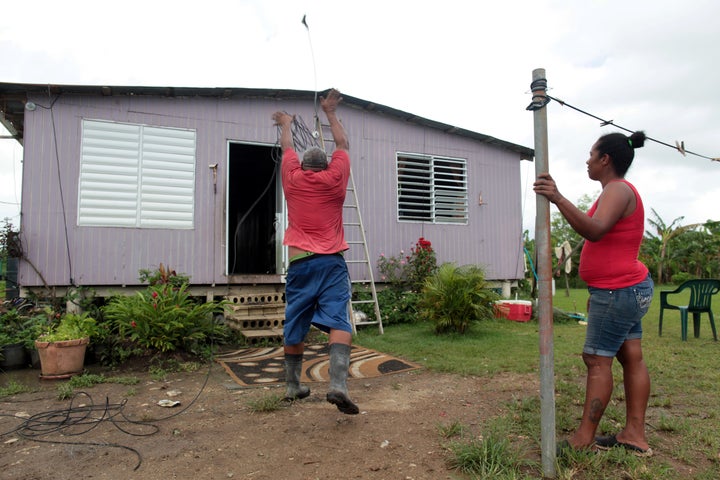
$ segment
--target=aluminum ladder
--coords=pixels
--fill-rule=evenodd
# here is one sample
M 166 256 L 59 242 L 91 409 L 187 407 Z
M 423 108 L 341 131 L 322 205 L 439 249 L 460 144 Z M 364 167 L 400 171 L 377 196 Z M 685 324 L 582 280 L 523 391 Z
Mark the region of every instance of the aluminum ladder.
M 351 167 L 345 201 L 343 208 L 343 224 L 345 232 L 346 242 L 350 248 L 345 253 L 345 259 L 349 268 L 353 265 L 365 265 L 366 278 L 359 280 L 351 280 L 351 298 L 347 305 L 348 314 L 354 333 L 357 333 L 357 326 L 366 325 L 378 325 L 379 333 L 384 333 L 381 315 L 370 256 L 367 244 L 366 234 L 363 222 L 353 175 Z M 328 143 L 333 144 L 334 140 L 327 140 L 323 129 L 330 129 L 329 125 L 320 123 L 320 118 L 315 116 L 315 126 L 321 145 L 325 152 L 330 151 L 327 147 Z M 352 300 L 352 294 L 355 285 L 363 285 L 369 287 L 372 299 L 366 300 Z M 368 304 L 373 304 L 374 319 L 357 317 L 353 305 Z

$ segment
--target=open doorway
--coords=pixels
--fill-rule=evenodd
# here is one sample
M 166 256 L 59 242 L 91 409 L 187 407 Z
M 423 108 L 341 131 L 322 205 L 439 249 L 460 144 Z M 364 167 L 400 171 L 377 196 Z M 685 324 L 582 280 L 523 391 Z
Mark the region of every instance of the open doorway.
M 273 146 L 230 142 L 228 154 L 227 239 L 227 275 L 252 275 L 280 274 L 282 266 L 283 204 L 280 179 L 280 148 Z

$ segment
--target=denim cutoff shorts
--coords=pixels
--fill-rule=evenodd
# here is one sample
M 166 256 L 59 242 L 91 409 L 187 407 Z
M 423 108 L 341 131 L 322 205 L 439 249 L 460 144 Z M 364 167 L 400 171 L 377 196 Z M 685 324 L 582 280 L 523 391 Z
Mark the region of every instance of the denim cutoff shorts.
M 329 333 L 331 329 L 352 332 L 352 326 L 348 317 L 348 303 L 350 299 L 351 284 L 345 259 L 339 254 L 322 255 L 316 254 L 290 263 L 286 280 L 286 302 L 284 332 L 284 345 L 294 345 L 303 342 L 311 326 L 315 326 L 325 333 Z
M 592 287 L 588 288 L 590 295 L 588 302 L 588 321 L 585 344 L 582 353 L 608 357 L 614 357 L 626 340 L 642 339 L 642 328 L 641 319 L 647 312 L 653 297 L 654 285 L 649 274 L 646 279 L 635 285 L 620 289 L 611 290 Z

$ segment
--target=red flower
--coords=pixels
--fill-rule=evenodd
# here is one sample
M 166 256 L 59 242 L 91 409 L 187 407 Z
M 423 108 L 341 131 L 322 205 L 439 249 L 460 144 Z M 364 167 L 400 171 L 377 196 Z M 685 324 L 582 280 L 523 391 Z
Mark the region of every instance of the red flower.
M 135 321 L 131 321 L 131 326 L 132 328 L 136 328 L 137 326 L 136 322 Z
M 155 298 L 157 298 L 158 294 L 156 291 L 153 291 L 152 293 L 152 297 Z
M 423 238 L 425 237 L 420 237 L 418 241 L 418 245 L 421 249 L 426 250 L 431 250 L 431 242 L 425 239 Z

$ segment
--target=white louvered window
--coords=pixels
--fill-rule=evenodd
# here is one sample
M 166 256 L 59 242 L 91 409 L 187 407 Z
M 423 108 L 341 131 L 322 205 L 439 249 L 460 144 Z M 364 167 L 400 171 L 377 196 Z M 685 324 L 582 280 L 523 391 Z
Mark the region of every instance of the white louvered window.
M 78 226 L 93 226 L 186 229 L 193 228 L 195 171 L 196 134 L 194 130 L 169 128 L 89 120 L 83 120 L 79 192 Z
M 417 221 L 437 223 L 450 223 L 467 224 L 468 218 L 468 199 L 466 161 L 462 159 L 424 155 L 398 153 L 396 166 L 398 182 L 397 191 L 398 219 L 402 221 Z

